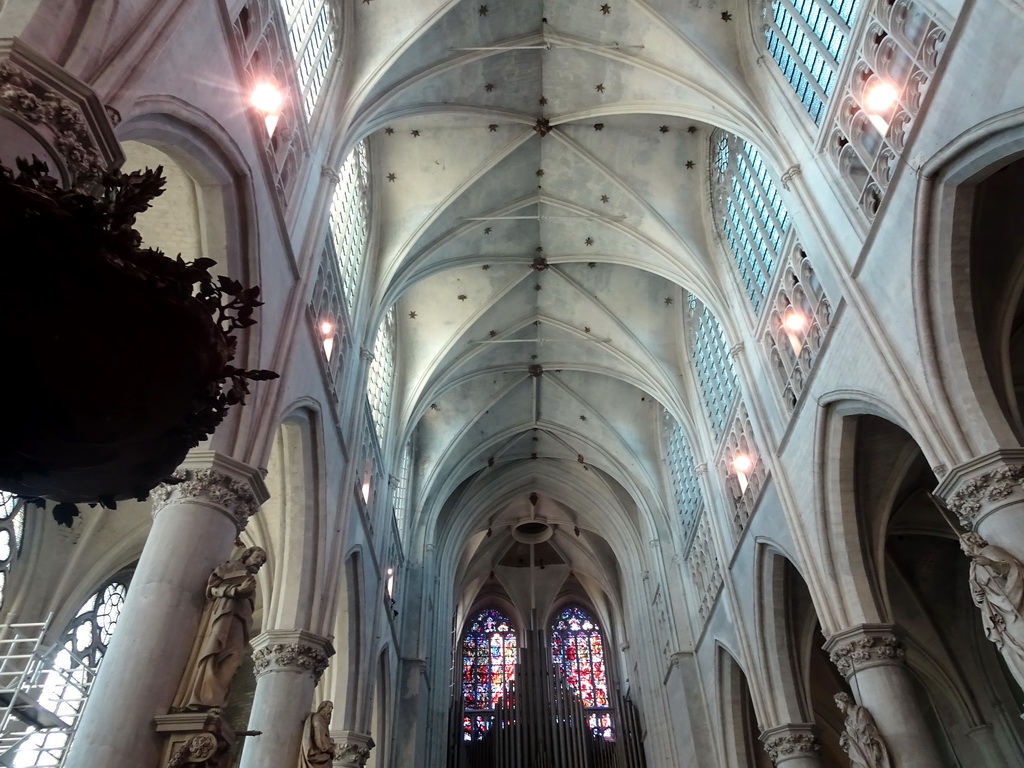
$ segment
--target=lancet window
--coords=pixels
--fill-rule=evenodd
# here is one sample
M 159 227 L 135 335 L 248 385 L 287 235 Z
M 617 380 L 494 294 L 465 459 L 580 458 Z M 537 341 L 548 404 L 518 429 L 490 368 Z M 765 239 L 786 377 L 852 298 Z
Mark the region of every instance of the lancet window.
M 587 715 L 589 729 L 594 733 L 610 739 L 612 735 L 612 718 L 609 709 L 609 693 L 604 646 L 600 628 L 587 611 L 579 607 L 568 607 L 560 612 L 551 630 L 551 650 L 553 663 L 561 672 L 568 684 L 577 691 Z
M 406 516 L 409 493 L 409 486 L 411 479 L 412 440 L 406 443 L 401 456 L 398 469 L 398 474 L 394 477 L 393 502 L 397 528 L 400 534 L 402 533 Z
M 369 368 L 367 388 L 367 397 L 369 402 L 379 444 L 383 447 L 392 397 L 395 372 L 395 314 L 393 306 L 388 312 L 378 331 L 372 361 Z
M 312 118 L 329 72 L 335 48 L 336 24 L 332 3 L 328 0 L 280 0 L 288 32 L 288 41 L 294 58 L 296 75 L 306 119 Z
M 469 622 L 463 638 L 462 657 L 463 739 L 469 741 L 481 739 L 491 727 L 494 718 L 490 714 L 500 702 L 509 698 L 515 677 L 515 669 L 518 658 L 518 648 L 516 634 L 508 618 L 495 609 L 484 609 Z
M 666 457 L 672 485 L 673 495 L 680 521 L 680 545 L 685 552 L 691 540 L 698 520 L 704 508 L 703 499 L 699 483 L 693 454 L 682 427 L 669 412 L 665 410 L 666 448 Z
M 57 644 L 49 662 L 50 670 L 44 679 L 38 700 L 41 707 L 53 713 L 66 724 L 73 725 L 84 708 L 93 679 L 107 649 L 125 601 L 131 576 L 131 570 L 117 574 L 102 586 L 83 604 Z M 68 730 L 49 730 L 31 734 L 19 747 L 13 764 L 43 768 L 59 766 L 69 745 Z
M 859 0 L 773 0 L 765 4 L 765 32 L 767 49 L 779 67 L 803 106 L 817 125 L 821 123 L 825 108 L 835 88 L 838 70 L 848 46 L 848 38 L 860 5 Z
M 713 314 L 691 293 L 688 297 L 687 325 L 690 353 L 694 366 L 697 382 L 714 438 L 719 440 L 738 388 L 738 383 L 726 339 L 719 323 Z
M 6 581 L 12 565 L 19 554 L 24 533 L 25 516 L 24 505 L 15 495 L 5 491 L 0 491 L 0 606 L 2 606 Z
M 760 153 L 752 144 L 719 129 L 712 136 L 713 166 L 716 170 L 712 181 L 715 212 L 718 225 L 736 263 L 739 276 L 755 312 L 759 313 L 778 263 L 784 237 L 789 227 L 790 215 Z
M 351 316 L 354 311 L 354 303 L 359 280 L 365 258 L 369 229 L 369 163 L 367 145 L 364 139 L 356 145 L 338 171 L 339 179 L 332 202 L 329 217 L 331 241 L 340 270 L 346 307 Z

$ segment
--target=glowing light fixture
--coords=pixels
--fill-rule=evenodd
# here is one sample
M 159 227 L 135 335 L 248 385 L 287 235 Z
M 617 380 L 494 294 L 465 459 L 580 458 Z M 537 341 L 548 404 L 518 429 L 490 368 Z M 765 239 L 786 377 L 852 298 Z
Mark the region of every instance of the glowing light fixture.
M 748 474 L 753 466 L 753 461 L 750 456 L 744 453 L 738 453 L 733 457 L 732 464 L 739 485 L 741 493 L 745 493 L 749 483 L 748 478 Z
M 320 329 L 324 351 L 327 359 L 330 360 L 334 344 L 335 328 L 333 323 L 325 320 L 320 324 Z
M 278 122 L 284 102 L 284 96 L 280 88 L 272 81 L 262 81 L 255 86 L 250 97 L 250 102 L 254 108 L 264 114 L 264 120 L 269 136 L 272 136 Z
M 807 315 L 791 306 L 784 314 L 782 320 L 782 328 L 789 340 L 792 348 L 795 355 L 799 356 L 801 350 L 803 345 L 803 337 L 809 322 Z
M 389 598 L 393 597 L 394 579 L 394 568 L 387 568 L 387 582 L 386 586 L 387 592 Z
M 888 129 L 888 118 L 898 102 L 899 96 L 899 90 L 891 83 L 884 80 L 876 80 L 866 88 L 862 101 L 863 109 L 869 120 L 881 134 L 885 134 Z

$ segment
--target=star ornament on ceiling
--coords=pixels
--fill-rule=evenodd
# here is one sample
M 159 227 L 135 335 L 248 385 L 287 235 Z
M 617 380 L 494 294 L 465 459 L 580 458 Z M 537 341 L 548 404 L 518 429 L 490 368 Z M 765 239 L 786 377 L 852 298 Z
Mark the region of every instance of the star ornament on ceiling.
M 385 128 L 385 134 L 388 135 L 394 135 L 394 128 L 389 126 Z
M 488 127 L 489 132 L 497 132 L 498 128 L 498 124 L 489 124 Z
M 413 137 L 418 137 L 422 134 L 419 130 L 415 130 L 415 129 L 410 132 Z
M 484 87 L 485 91 L 489 93 L 493 91 L 495 86 L 491 83 L 487 83 Z
M 408 315 L 410 319 L 416 319 L 417 317 L 417 312 L 413 311 L 409 311 Z
M 547 97 L 541 96 L 538 101 L 539 105 L 542 106 L 546 106 L 548 103 Z
M 485 235 L 489 235 L 492 231 L 492 227 L 487 226 L 483 231 Z
M 478 10 L 479 16 L 487 16 L 489 12 L 489 9 L 487 5 L 481 5 Z
M 669 127 L 666 125 L 661 125 L 659 128 L 659 132 L 664 133 L 662 134 L 669 132 Z
M 611 10 L 610 4 L 604 4 L 600 6 L 600 12 L 604 15 L 609 15 Z
M 397 178 L 397 177 L 395 173 L 388 173 L 387 176 L 387 181 L 390 182 L 395 182 Z
M 604 127 L 604 123 L 597 123 L 593 126 L 595 131 L 602 131 Z
M 731 21 L 733 17 L 731 13 L 727 11 L 723 11 L 721 14 L 721 20 L 725 22 Z
M 604 194 L 600 196 L 600 201 L 605 204 L 609 202 L 610 200 L 609 196 L 605 194 Z
M 671 297 L 667 297 L 664 299 L 664 303 L 667 307 L 668 306 L 672 305 L 674 303 L 674 299 Z
M 584 242 L 586 246 L 592 246 L 594 242 L 593 238 L 591 237 L 587 237 Z
M 595 91 L 599 93 L 604 93 L 605 91 L 605 87 L 603 83 L 598 83 L 595 87 Z
M 686 161 L 685 166 L 688 169 L 692 169 L 696 166 L 695 165 L 694 161 L 690 160 Z

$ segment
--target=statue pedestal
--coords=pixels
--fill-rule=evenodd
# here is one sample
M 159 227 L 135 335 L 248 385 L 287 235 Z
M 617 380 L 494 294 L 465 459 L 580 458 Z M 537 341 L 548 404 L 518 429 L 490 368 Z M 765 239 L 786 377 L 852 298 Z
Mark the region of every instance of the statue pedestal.
M 200 712 L 184 712 L 155 716 L 154 721 L 157 733 L 163 737 L 164 744 L 159 765 L 165 768 L 229 768 L 237 736 L 221 716 L 219 709 Z

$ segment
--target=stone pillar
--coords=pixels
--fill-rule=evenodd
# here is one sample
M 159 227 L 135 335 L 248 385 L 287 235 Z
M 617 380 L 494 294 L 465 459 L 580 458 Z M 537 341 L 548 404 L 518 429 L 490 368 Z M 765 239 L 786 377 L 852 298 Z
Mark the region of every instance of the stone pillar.
M 333 764 L 335 768 L 364 768 L 371 751 L 375 745 L 373 740 L 369 734 L 346 730 L 330 732 L 337 745 L 337 756 Z
M 905 664 L 905 652 L 893 626 L 878 624 L 862 624 L 830 636 L 824 647 L 832 662 L 847 680 L 857 702 L 871 713 L 894 764 L 900 768 L 932 768 L 943 765 L 943 759 L 928 728 L 910 673 Z
M 822 768 L 823 763 L 820 756 L 821 744 L 815 733 L 816 729 L 813 724 L 797 723 L 783 725 L 766 730 L 760 736 L 760 740 L 775 766 L 785 765 L 785 768 Z
M 253 657 L 256 685 L 248 726 L 249 731 L 261 731 L 262 735 L 247 738 L 239 768 L 278 768 L 298 765 L 303 723 L 311 713 L 314 690 L 334 650 L 329 640 L 301 630 L 269 630 L 253 640 Z
M 152 491 L 154 522 L 133 577 L 126 601 L 81 719 L 66 764 L 67 768 L 148 768 L 156 765 L 163 744 L 154 727 L 154 717 L 167 713 L 183 675 L 205 603 L 205 588 L 209 574 L 229 556 L 236 537 L 268 494 L 257 470 L 211 451 L 192 452 L 174 475 L 184 480 L 176 485 L 163 485 Z
M 945 501 L 950 511 L 954 513 L 963 528 L 977 532 L 990 543 L 1006 550 L 1018 560 L 1024 562 L 1024 449 L 1004 449 L 982 456 L 955 467 L 942 481 L 934 493 Z

